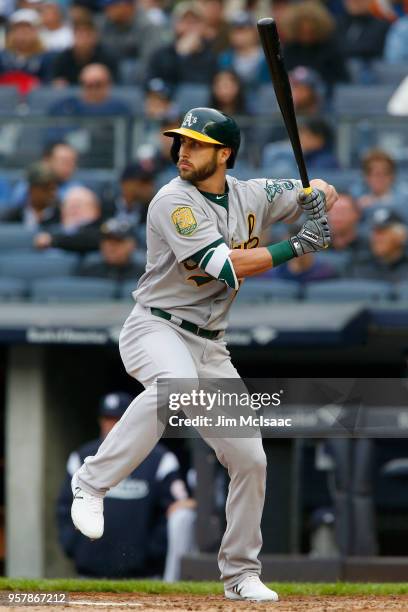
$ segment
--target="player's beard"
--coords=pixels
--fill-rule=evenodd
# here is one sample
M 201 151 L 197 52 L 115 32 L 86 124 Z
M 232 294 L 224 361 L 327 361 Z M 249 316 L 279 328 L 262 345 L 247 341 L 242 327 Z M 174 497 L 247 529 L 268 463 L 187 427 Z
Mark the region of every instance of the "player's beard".
M 190 182 L 195 185 L 195 184 L 203 181 L 211 177 L 216 171 L 218 166 L 217 163 L 217 152 L 218 151 L 214 150 L 212 159 L 204 166 L 198 169 L 185 169 L 187 168 L 179 169 L 179 174 L 181 178 Z

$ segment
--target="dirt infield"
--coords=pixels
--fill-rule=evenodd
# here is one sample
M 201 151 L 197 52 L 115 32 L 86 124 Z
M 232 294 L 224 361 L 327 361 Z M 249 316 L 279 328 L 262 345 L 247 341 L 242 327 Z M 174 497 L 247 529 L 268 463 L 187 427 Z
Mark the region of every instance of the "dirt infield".
M 159 612 L 242 612 L 248 610 L 253 610 L 257 612 L 270 612 L 271 609 L 280 612 L 347 612 L 351 611 L 368 612 L 380 610 L 404 612 L 408 612 L 408 595 L 366 597 L 368 596 L 309 596 L 305 597 L 291 596 L 284 597 L 280 602 L 268 604 L 244 602 L 230 602 L 218 595 L 213 596 L 159 595 L 99 593 L 70 593 L 69 598 L 69 605 L 47 606 L 10 606 L 0 605 L 1 610 L 9 609 L 14 612 L 49 612 L 102 610 L 124 612 L 134 611 Z

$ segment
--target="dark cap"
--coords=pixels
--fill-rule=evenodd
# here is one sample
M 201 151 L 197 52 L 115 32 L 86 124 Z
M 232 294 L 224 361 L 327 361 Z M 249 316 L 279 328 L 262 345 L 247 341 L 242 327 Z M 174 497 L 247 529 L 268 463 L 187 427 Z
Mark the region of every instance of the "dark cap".
M 317 90 L 321 90 L 323 86 L 322 80 L 318 73 L 314 70 L 304 66 L 298 66 L 290 71 L 288 75 L 291 83 L 295 83 L 302 84 L 306 85 L 313 89 Z
M 146 93 L 153 93 L 157 95 L 166 100 L 170 100 L 172 96 L 172 92 L 171 88 L 163 79 L 159 78 L 152 78 L 147 82 L 146 89 Z
M 121 175 L 120 181 L 123 181 L 133 179 L 148 181 L 154 181 L 154 169 L 152 165 L 147 162 L 145 164 L 142 160 L 137 162 L 134 162 L 125 167 Z
M 251 13 L 246 11 L 238 11 L 233 13 L 229 19 L 228 22 L 231 27 L 244 27 L 255 26 L 255 21 Z
M 385 228 L 395 224 L 404 224 L 404 221 L 400 215 L 393 210 L 389 208 L 379 208 L 373 212 L 372 217 L 372 228 Z
M 55 174 L 49 166 L 43 162 L 35 162 L 28 167 L 26 176 L 27 182 L 31 185 L 45 185 L 57 182 L 57 178 Z
M 115 418 L 121 418 L 131 402 L 132 402 L 133 398 L 130 394 L 123 392 L 114 392 L 108 394 L 101 398 L 99 406 L 99 416 Z
M 125 220 L 120 220 L 115 218 L 111 218 L 102 224 L 100 230 L 101 236 L 101 240 L 105 239 L 112 238 L 119 240 L 124 240 L 128 238 L 135 238 L 135 229 L 134 225 Z

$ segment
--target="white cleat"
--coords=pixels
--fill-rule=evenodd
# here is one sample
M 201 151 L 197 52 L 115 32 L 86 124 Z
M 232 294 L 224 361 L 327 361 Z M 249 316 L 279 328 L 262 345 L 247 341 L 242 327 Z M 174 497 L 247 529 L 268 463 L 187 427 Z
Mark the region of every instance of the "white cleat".
M 75 473 L 72 478 L 71 485 L 73 496 L 73 501 L 71 509 L 71 518 L 76 528 L 84 535 L 93 540 L 101 538 L 103 534 L 104 530 L 103 503 L 103 498 L 90 494 L 82 489 L 79 484 Z
M 243 581 L 229 590 L 225 589 L 225 595 L 226 599 L 256 601 L 271 601 L 275 602 L 279 601 L 278 594 L 264 585 L 261 581 L 258 576 L 249 576 L 242 580 Z

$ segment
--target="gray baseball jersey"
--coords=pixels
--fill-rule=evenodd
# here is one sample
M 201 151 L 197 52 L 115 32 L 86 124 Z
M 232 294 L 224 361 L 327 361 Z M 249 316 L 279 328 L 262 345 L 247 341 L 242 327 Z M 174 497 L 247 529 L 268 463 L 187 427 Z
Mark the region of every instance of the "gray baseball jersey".
M 202 271 L 192 257 L 205 250 L 209 245 L 223 240 L 232 249 L 238 248 L 245 249 L 259 246 L 261 233 L 270 224 L 280 221 L 291 221 L 301 214 L 296 198 L 302 187 L 301 182 L 293 179 L 254 179 L 243 181 L 227 175 L 228 202 L 225 207 L 225 196 L 218 196 L 220 204 L 214 195 L 210 199 L 190 183 L 178 177 L 172 180 L 157 193 L 150 204 L 147 219 L 147 263 L 146 270 L 133 294 L 135 300 L 143 306 L 160 308 L 172 314 L 209 330 L 222 330 L 226 328 L 229 308 L 236 294 L 235 290 Z

